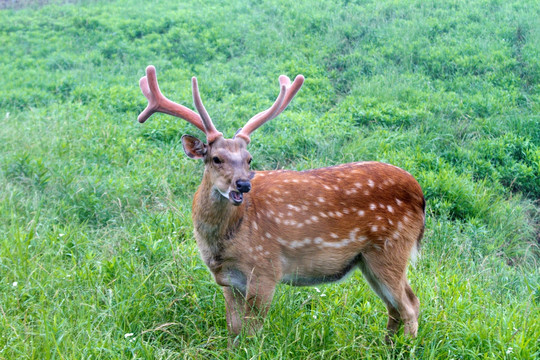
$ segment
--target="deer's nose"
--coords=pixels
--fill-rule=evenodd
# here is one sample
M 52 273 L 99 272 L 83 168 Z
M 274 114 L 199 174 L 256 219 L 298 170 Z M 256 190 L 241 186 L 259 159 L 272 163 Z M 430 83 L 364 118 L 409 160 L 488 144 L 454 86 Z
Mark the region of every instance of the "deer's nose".
M 250 191 L 251 189 L 251 185 L 249 180 L 237 180 L 236 182 L 237 190 L 241 193 L 246 193 Z

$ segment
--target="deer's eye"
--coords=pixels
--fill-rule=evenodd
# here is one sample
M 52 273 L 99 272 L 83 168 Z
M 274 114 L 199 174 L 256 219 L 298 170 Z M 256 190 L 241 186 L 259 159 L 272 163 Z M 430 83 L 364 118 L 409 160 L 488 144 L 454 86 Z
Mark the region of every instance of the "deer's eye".
M 252 158 L 249 158 L 247 161 L 248 165 L 250 165 L 252 161 Z
M 213 157 L 213 159 L 212 159 L 214 164 L 218 165 L 222 163 L 222 160 L 221 159 L 217 157 Z

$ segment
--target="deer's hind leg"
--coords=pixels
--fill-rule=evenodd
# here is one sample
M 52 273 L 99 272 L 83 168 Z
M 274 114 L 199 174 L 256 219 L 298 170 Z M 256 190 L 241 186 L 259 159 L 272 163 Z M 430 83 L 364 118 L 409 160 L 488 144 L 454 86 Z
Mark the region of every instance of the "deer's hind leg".
M 359 261 L 359 266 L 371 287 L 379 297 L 383 300 L 387 307 L 389 316 L 387 325 L 388 335 L 391 336 L 397 331 L 401 322 L 404 322 L 404 333 L 416 338 L 418 327 L 419 301 L 413 292 L 406 277 L 407 258 L 398 258 L 394 255 L 373 250 L 371 250 L 362 254 Z

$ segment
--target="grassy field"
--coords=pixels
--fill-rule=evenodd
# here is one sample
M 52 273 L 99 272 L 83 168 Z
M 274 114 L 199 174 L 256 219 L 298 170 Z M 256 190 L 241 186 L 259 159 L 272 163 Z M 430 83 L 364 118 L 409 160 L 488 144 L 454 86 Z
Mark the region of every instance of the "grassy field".
M 158 1 L 121 0 L 117 1 L 62 1 L 46 5 L 29 2 L 22 7 L 4 2 L 0 18 L 0 359 L 129 359 L 133 358 L 302 359 L 406 358 L 421 359 L 534 359 L 540 357 L 540 274 L 539 268 L 540 124 L 540 7 L 536 0 L 434 1 L 413 0 L 399 1 Z M 202 136 L 193 126 L 166 115 L 157 115 L 141 126 L 135 118 L 147 104 L 137 85 L 148 63 L 156 66 L 163 94 L 191 107 L 190 76 L 197 75 L 204 103 L 219 129 L 229 137 L 252 116 L 271 104 L 277 93 L 277 75 L 306 75 L 305 85 L 285 113 L 254 133 L 250 147 L 254 169 L 304 169 L 360 160 L 380 160 L 409 170 L 421 183 L 427 199 L 427 227 L 420 258 L 408 273 L 422 305 L 417 340 L 398 334 L 391 348 L 384 343 L 386 310 L 358 272 L 342 283 L 310 288 L 279 287 L 263 330 L 257 336 L 239 339 L 239 347 L 228 351 L 224 299 L 199 257 L 192 234 L 191 200 L 202 175 L 202 165 L 184 156 L 179 138 L 185 133 Z

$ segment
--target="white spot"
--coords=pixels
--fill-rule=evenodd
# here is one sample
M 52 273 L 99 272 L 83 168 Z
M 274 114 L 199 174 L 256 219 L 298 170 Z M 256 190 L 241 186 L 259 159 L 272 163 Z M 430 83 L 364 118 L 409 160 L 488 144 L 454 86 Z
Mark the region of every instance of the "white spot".
M 393 213 L 394 211 L 392 206 L 390 205 L 388 205 L 387 208 L 390 213 Z
M 287 206 L 288 208 L 298 212 L 300 211 L 300 207 L 294 206 L 296 205 L 288 204 Z
M 324 240 L 320 237 L 316 237 L 313 241 L 314 244 L 319 244 L 323 243 Z
M 394 224 L 392 220 L 391 219 L 387 219 L 390 225 L 393 225 Z
M 375 210 L 376 209 L 376 205 L 372 203 L 371 205 L 370 203 L 370 210 Z
M 363 210 L 359 210 L 358 213 L 359 216 L 363 217 L 365 215 L 365 211 Z
M 326 202 L 324 201 L 326 200 L 322 197 L 318 197 L 318 201 L 322 203 Z
M 373 225 L 371 228 L 372 233 L 373 232 L 377 232 L 378 230 L 378 229 L 377 225 Z
M 263 246 L 259 245 L 255 247 L 255 250 L 259 251 L 259 252 L 263 250 Z
M 368 190 L 365 190 L 364 193 L 364 195 L 368 196 L 370 193 Z
M 376 218 L 378 221 L 382 220 L 382 217 L 381 216 L 377 216 Z
M 329 186 L 325 185 L 322 186 L 327 190 L 331 190 L 331 188 Z
M 373 180 L 369 179 L 368 178 L 368 182 L 367 182 L 369 187 L 373 188 L 374 187 L 374 183 Z
M 335 215 L 338 217 L 342 217 L 343 215 L 341 212 L 337 211 L 336 210 Z
M 322 245 L 326 247 L 336 248 L 340 248 L 346 246 L 348 243 L 349 239 L 344 239 L 344 240 L 336 242 L 327 242 Z M 347 243 L 347 244 L 345 243 L 346 241 Z
M 319 220 L 317 216 L 312 216 L 311 219 L 313 222 L 317 222 Z
M 362 184 L 357 182 L 358 183 L 353 184 L 356 186 L 354 187 L 361 188 L 362 188 Z
M 362 242 L 368 239 L 367 238 L 366 236 L 361 236 L 357 238 L 357 241 Z
M 295 178 L 296 179 L 291 180 L 295 183 L 299 183 L 299 180 Z
M 268 239 L 271 239 L 272 236 L 271 235 L 269 232 L 266 232 L 265 235 Z
M 306 221 L 305 219 L 305 224 L 310 225 L 312 224 L 312 221 L 308 219 Z
M 254 222 L 253 225 L 255 230 L 258 230 L 258 226 L 256 222 Z
M 338 237 L 338 235 L 334 233 L 330 233 L 330 236 L 335 239 L 339 238 Z
M 327 218 L 328 216 L 328 215 L 322 212 L 319 212 L 319 215 L 324 218 Z
M 312 240 L 309 238 L 305 238 L 304 240 L 294 241 L 293 241 L 288 245 L 293 248 L 297 248 L 305 246 L 310 244 Z
M 349 209 L 346 209 L 346 208 L 341 211 L 345 214 L 349 214 L 350 210 L 349 212 Z
M 357 232 L 361 229 L 357 228 L 356 228 L 350 232 L 349 237 L 350 238 L 343 239 L 339 241 L 335 242 L 328 242 L 324 244 L 325 247 L 340 248 L 344 247 L 355 241 Z
M 393 236 L 392 234 L 393 239 L 398 240 L 400 237 L 400 233 L 396 231 L 397 232 L 394 232 Z
M 403 204 L 403 201 L 400 200 L 396 198 L 395 200 L 397 205 L 400 206 Z
M 385 207 L 385 205 L 381 203 L 379 203 L 379 207 L 382 209 L 386 208 Z

